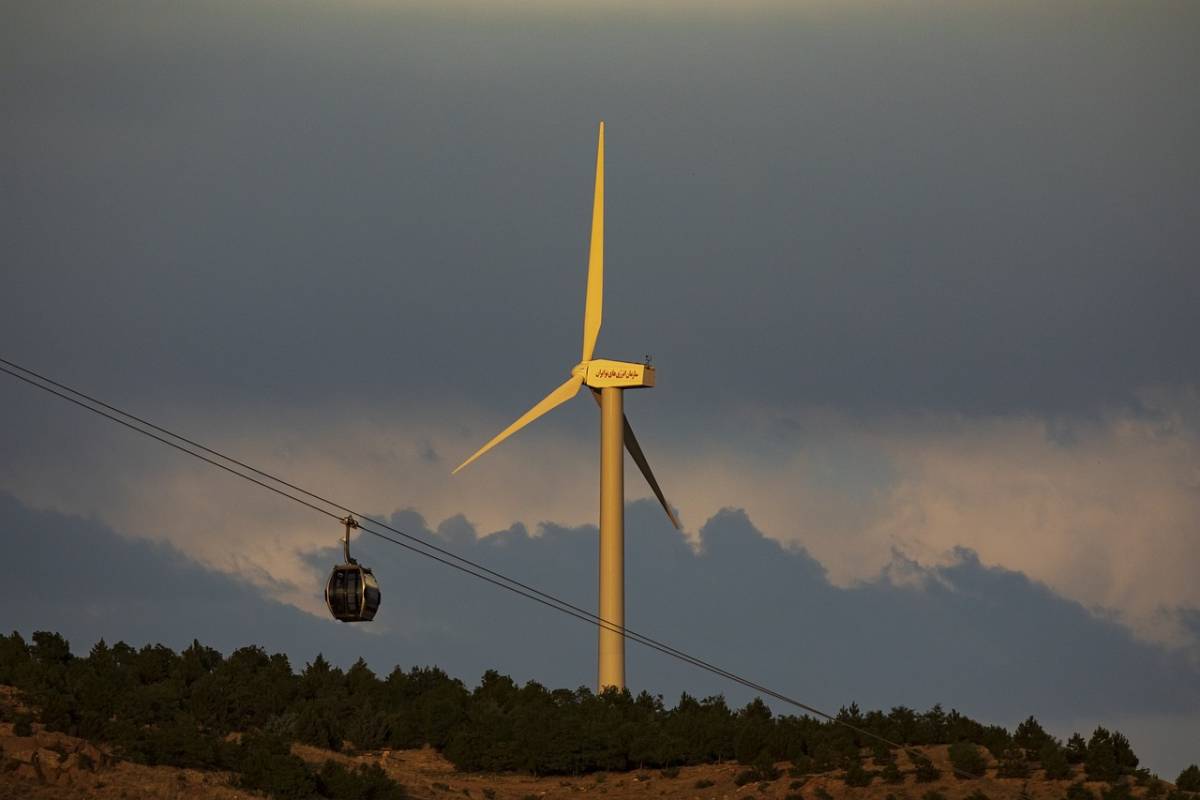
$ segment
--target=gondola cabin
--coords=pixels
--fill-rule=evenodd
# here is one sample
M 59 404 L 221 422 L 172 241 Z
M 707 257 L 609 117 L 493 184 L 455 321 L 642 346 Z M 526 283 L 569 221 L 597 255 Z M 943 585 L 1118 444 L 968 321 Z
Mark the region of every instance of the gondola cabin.
M 334 567 L 325 589 L 325 599 L 332 617 L 343 622 L 356 622 L 371 621 L 375 616 L 381 602 L 381 592 L 371 569 L 360 565 L 349 554 L 349 541 L 350 529 L 360 527 L 351 515 L 342 520 L 345 526 L 344 547 L 345 562 Z
M 335 566 L 331 574 L 325 590 L 325 597 L 328 608 L 335 619 L 345 622 L 372 621 L 380 604 L 381 594 L 378 584 L 370 569 L 354 563 L 348 563 Z

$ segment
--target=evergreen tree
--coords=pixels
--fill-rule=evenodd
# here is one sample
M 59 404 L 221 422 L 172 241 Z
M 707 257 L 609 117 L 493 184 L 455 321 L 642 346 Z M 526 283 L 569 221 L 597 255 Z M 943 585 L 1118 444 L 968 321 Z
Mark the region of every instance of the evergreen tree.
M 1087 753 L 1087 744 L 1083 737 L 1077 732 L 1074 732 L 1068 741 L 1065 748 L 1065 754 L 1069 764 L 1081 764 L 1085 761 Z
M 1038 757 L 1047 780 L 1062 780 L 1070 777 L 1071 771 L 1066 752 L 1057 742 L 1050 740 L 1044 744 L 1039 752 Z
M 1177 790 L 1192 792 L 1200 792 L 1200 766 L 1193 764 L 1183 770 L 1177 778 L 1175 782 Z
M 1120 773 L 1117 757 L 1112 734 L 1106 729 L 1098 726 L 1088 742 L 1084 764 L 1086 773 L 1090 780 L 1111 782 L 1116 780 Z

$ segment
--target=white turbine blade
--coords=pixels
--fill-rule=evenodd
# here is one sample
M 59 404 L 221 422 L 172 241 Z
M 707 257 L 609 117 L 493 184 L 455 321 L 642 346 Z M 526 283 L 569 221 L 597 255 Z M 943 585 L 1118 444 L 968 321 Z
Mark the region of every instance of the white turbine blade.
M 604 210 L 604 123 L 600 122 L 599 133 L 590 247 L 583 332 L 582 361 L 587 361 L 592 358 L 602 321 L 603 288 Z
M 666 499 L 657 482 L 632 429 L 627 416 L 623 415 L 624 429 L 624 443 L 626 448 L 639 468 L 676 530 L 682 530 L 682 526 Z M 593 388 L 592 393 L 598 406 L 601 402 L 600 393 Z
M 498 444 L 534 420 L 575 396 L 583 382 L 583 374 L 572 377 L 553 391 L 513 423 L 488 442 L 473 455 L 453 470 L 452 475 L 456 473 Z

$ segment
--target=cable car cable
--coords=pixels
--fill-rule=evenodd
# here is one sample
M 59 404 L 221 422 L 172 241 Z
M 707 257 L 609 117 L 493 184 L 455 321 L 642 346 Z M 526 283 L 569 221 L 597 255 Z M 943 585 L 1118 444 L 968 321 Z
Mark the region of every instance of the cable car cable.
M 862 735 L 903 751 L 912 758 L 914 751 L 919 759 L 927 759 L 917 751 L 802 702 L 652 638 L 607 621 L 588 611 L 395 528 L 300 487 L 65 385 L 1 357 L 0 371 L 150 438 L 338 521 L 344 518 L 310 502 L 120 418 L 118 414 L 319 501 L 411 540 L 449 558 L 444 558 L 360 524 L 360 529 L 367 533 L 592 625 L 617 633 L 644 646 L 813 714 Z M 980 776 L 952 766 L 953 771 L 969 778 Z M 63 392 L 69 392 L 103 408 L 97 408 Z M 33 380 L 6 367 L 11 367 L 39 379 Z

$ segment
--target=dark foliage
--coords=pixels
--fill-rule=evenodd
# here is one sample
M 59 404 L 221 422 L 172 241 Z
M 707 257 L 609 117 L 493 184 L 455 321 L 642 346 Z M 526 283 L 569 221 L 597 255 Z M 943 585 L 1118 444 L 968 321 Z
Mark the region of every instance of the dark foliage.
M 1176 779 L 1175 783 L 1178 790 L 1190 792 L 1200 792 L 1200 766 L 1193 764 L 1184 769 Z
M 1086 774 L 1090 780 L 1112 782 L 1116 781 L 1121 775 L 1132 773 L 1139 763 L 1137 756 L 1134 754 L 1127 738 L 1118 732 L 1111 732 L 1102 727 L 1097 727 L 1087 744 L 1084 762 Z
M 1071 769 L 1068 759 L 1067 751 L 1055 741 L 1051 739 L 1044 744 L 1038 754 L 1038 758 L 1044 771 L 1044 777 L 1048 780 L 1063 780 L 1071 778 Z
M 384 677 L 376 676 L 362 660 L 343 671 L 319 656 L 296 674 L 286 656 L 247 646 L 226 656 L 197 642 L 178 654 L 165 647 L 98 643 L 86 657 L 74 657 L 65 638 L 40 631 L 28 643 L 18 634 L 0 637 L 0 682 L 18 686 L 48 728 L 108 742 L 127 757 L 144 763 L 235 770 L 245 786 L 281 797 L 338 796 L 352 786 L 355 796 L 392 798 L 401 790 L 381 775 L 341 771 L 335 766 L 314 771 L 292 757 L 286 745 L 295 740 L 332 750 L 433 746 L 462 771 L 522 771 L 538 775 L 659 769 L 736 759 L 747 766 L 746 783 L 777 780 L 777 762 L 790 761 L 792 777 L 841 769 L 851 785 L 867 785 L 875 773 L 863 769 L 862 754 L 870 751 L 882 780 L 893 785 L 903 781 L 892 750 L 877 740 L 832 721 L 774 714 L 760 699 L 734 710 L 720 696 L 698 699 L 684 694 L 672 709 L 658 697 L 625 691 L 551 690 L 532 681 L 522 686 L 492 670 L 472 690 L 437 668 L 394 669 Z M 905 746 L 951 745 L 951 760 L 966 773 L 983 774 L 984 761 L 977 745 L 997 754 L 1036 752 L 1048 771 L 1055 752 L 1087 762 L 1089 775 L 1130 775 L 1138 764 L 1125 737 L 1099 728 L 1089 744 L 1076 735 L 1064 750 L 1030 717 L 1011 734 L 1000 726 L 987 726 L 937 706 L 923 713 L 903 707 L 864 712 L 853 704 L 840 710 L 836 720 Z M 918 782 L 935 781 L 941 774 L 927 758 L 912 758 Z M 235 746 L 224 741 L 233 731 L 248 734 Z
M 926 783 L 935 781 L 939 779 L 941 775 L 941 771 L 937 769 L 929 759 L 921 756 L 914 756 L 915 774 L 917 783 Z
M 1128 783 L 1122 781 L 1111 785 L 1101 793 L 1102 800 L 1132 800 L 1132 790 Z
M 1076 782 L 1068 785 L 1065 795 L 1065 800 L 1096 800 L 1095 794 L 1085 786 L 1083 782 Z
M 843 772 L 843 779 L 847 786 L 856 787 L 867 787 L 873 780 L 877 773 L 866 770 L 860 763 L 854 763 Z
M 948 754 L 956 776 L 961 779 L 975 779 L 984 777 L 987 767 L 987 762 L 976 746 L 968 742 L 956 742 L 948 747 Z
M 1030 771 L 1028 763 L 1025 759 L 1025 751 L 1017 747 L 1013 747 L 1002 754 L 997 769 L 997 778 L 1023 779 L 1029 777 Z

